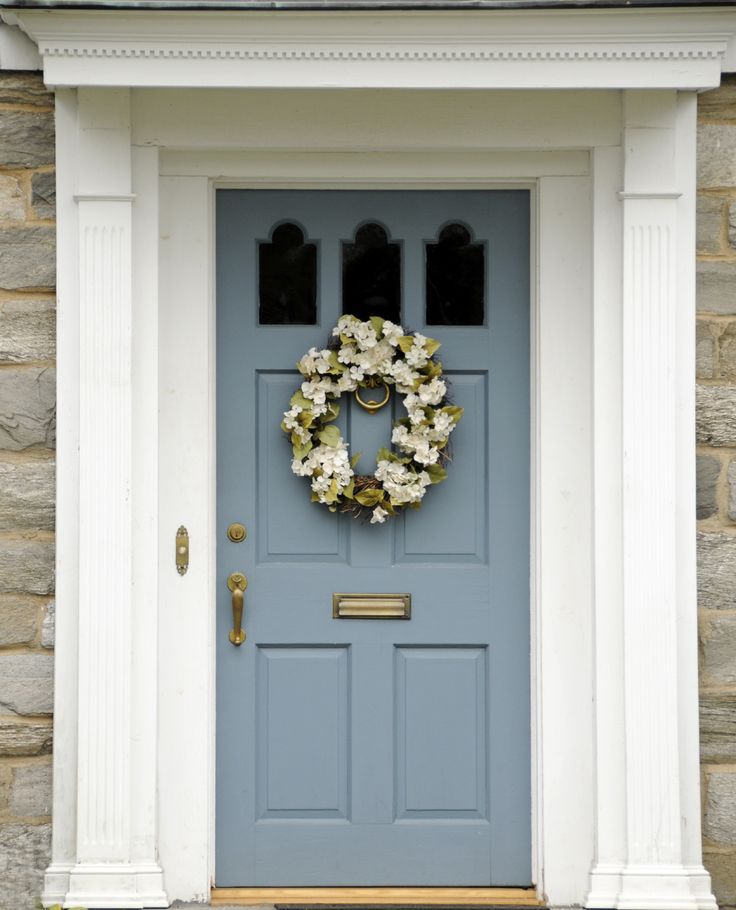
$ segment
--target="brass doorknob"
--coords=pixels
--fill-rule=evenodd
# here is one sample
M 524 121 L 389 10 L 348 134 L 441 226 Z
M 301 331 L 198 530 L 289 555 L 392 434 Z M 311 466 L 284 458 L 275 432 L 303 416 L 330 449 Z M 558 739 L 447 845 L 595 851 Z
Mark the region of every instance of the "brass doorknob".
M 244 593 L 248 583 L 245 575 L 236 571 L 230 575 L 227 580 L 227 585 L 232 594 L 232 605 L 233 627 L 229 634 L 229 639 L 232 644 L 239 647 L 246 639 L 245 631 L 242 628 L 242 622 L 244 607 Z

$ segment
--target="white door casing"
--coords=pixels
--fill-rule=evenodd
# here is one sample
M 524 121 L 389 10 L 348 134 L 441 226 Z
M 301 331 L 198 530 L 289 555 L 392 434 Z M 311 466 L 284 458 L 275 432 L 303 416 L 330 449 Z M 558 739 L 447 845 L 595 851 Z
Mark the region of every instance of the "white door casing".
M 715 905 L 701 860 L 697 739 L 693 465 L 695 89 L 715 85 L 736 24 L 728 13 L 669 13 L 666 31 L 656 13 L 593 19 L 579 12 L 562 20 L 539 14 L 484 20 L 445 17 L 441 37 L 435 17 L 377 18 L 366 33 L 352 32 L 347 60 L 311 32 L 308 17 L 260 16 L 251 35 L 213 15 L 209 33 L 193 44 L 191 16 L 146 17 L 145 41 L 135 14 L 19 13 L 17 18 L 41 47 L 48 81 L 62 87 L 57 94 L 59 347 L 58 599 L 53 856 L 43 901 L 110 907 L 166 906 L 171 898 L 206 899 L 212 874 L 214 488 L 212 198 L 216 183 L 249 186 L 533 186 L 536 206 L 533 459 L 534 830 L 536 882 L 552 906 L 711 910 Z M 173 568 L 173 539 L 179 523 L 192 535 L 191 568 L 183 578 Z M 319 21 L 334 39 L 352 25 L 340 16 Z M 105 610 L 98 609 L 100 585 L 117 580 Z M 351 85 L 425 88 L 376 94 Z M 466 91 L 498 87 L 503 81 L 526 91 Z M 221 91 L 268 84 L 272 92 Z M 349 92 L 319 91 L 337 79 Z

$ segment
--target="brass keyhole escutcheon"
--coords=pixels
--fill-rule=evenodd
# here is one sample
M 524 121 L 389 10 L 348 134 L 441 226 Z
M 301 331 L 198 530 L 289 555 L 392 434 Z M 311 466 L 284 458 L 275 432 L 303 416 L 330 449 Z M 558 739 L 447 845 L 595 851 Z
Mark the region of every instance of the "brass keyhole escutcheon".
M 371 414 L 375 413 L 388 403 L 390 396 L 390 391 L 389 386 L 384 382 L 379 384 L 368 384 L 367 387 L 372 388 L 376 388 L 382 385 L 384 389 L 384 397 L 379 401 L 364 400 L 360 397 L 361 385 L 356 389 L 354 393 L 356 401 L 366 410 Z
M 247 537 L 247 532 L 245 526 L 238 522 L 230 524 L 227 530 L 227 535 L 230 541 L 238 543 L 243 541 Z

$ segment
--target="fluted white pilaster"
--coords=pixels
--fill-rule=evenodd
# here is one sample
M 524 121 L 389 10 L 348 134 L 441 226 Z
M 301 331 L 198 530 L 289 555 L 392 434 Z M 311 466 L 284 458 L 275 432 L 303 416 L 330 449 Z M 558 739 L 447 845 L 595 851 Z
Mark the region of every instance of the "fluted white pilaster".
M 677 167 L 678 143 L 687 133 L 678 122 L 682 109 L 674 92 L 626 93 L 624 112 L 625 181 L 621 196 L 623 237 L 621 314 L 622 520 L 623 740 L 623 771 L 626 817 L 619 844 L 608 844 L 608 855 L 593 871 L 588 907 L 615 907 L 624 910 L 703 910 L 716 907 L 702 865 L 693 865 L 683 842 L 683 826 L 699 824 L 697 818 L 688 818 L 682 795 L 699 785 L 690 768 L 682 768 L 683 744 L 697 735 L 697 726 L 690 727 L 689 713 L 682 710 L 681 678 L 692 676 L 690 663 L 696 660 L 695 641 L 687 652 L 680 649 L 678 639 L 682 603 L 692 592 L 684 589 L 678 560 L 695 558 L 692 546 L 683 554 L 680 524 L 695 517 L 686 513 L 679 492 L 682 474 L 691 463 L 679 454 L 692 443 L 692 415 L 683 411 L 692 405 L 681 396 L 679 373 L 692 365 L 691 339 L 684 333 L 683 306 L 694 320 L 694 293 L 690 264 L 678 256 L 678 224 L 693 217 L 684 207 L 693 203 L 685 170 Z M 606 808 L 604 793 L 599 798 L 599 811 Z
M 130 831 L 130 627 L 132 584 L 131 563 L 131 198 L 83 199 L 79 201 L 80 257 L 80 648 L 79 684 L 80 690 L 79 739 L 78 858 L 81 862 L 122 862 L 128 859 Z
M 64 907 L 131 908 L 168 906 L 155 853 L 155 735 L 149 745 L 150 762 L 142 769 L 141 752 L 134 740 L 134 721 L 145 709 L 132 676 L 136 661 L 133 636 L 135 583 L 133 535 L 135 518 L 133 444 L 135 439 L 133 340 L 133 205 L 128 91 L 93 91 L 79 92 L 75 191 L 77 268 L 68 301 L 62 294 L 60 307 L 76 306 L 77 339 L 69 354 L 75 353 L 78 382 L 77 421 L 78 458 L 77 535 L 77 579 L 76 806 L 74 846 L 66 844 L 63 866 L 57 859 L 47 872 L 45 902 L 62 899 Z M 141 806 L 152 817 L 151 833 L 140 828 Z M 134 778 L 134 767 L 148 792 Z

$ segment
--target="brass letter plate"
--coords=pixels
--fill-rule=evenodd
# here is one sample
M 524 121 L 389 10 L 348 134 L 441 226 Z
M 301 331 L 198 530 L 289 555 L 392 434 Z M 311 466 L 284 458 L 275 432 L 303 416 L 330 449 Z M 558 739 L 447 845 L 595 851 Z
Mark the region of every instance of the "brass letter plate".
M 332 595 L 333 613 L 333 618 L 374 619 L 411 619 L 411 594 L 357 594 L 335 593 Z

